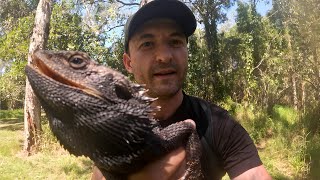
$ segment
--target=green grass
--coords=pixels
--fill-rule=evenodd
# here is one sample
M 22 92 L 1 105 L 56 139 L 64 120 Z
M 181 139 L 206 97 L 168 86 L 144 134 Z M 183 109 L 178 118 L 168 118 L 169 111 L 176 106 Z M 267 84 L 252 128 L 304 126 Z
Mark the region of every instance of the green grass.
M 13 110 L 0 110 L 0 121 L 1 119 L 0 124 L 2 120 L 3 121 L 13 118 L 14 119 L 23 119 L 23 109 L 17 109 Z
M 275 106 L 270 114 L 256 107 L 242 105 L 233 103 L 227 107 L 230 111 L 239 122 L 245 127 L 256 144 L 261 158 L 268 171 L 274 179 L 284 180 L 289 179 L 320 179 L 320 149 L 319 116 L 317 110 L 316 113 L 299 116 L 300 113 L 289 107 L 279 106 Z M 38 152 L 31 156 L 25 156 L 21 153 L 23 142 L 23 110 L 15 110 L 13 111 L 0 111 L 0 179 L 85 179 L 90 179 L 92 168 L 92 162 L 86 158 L 82 157 L 75 157 L 64 151 L 50 132 L 47 121 L 44 117 L 42 121 L 43 132 L 41 136 L 41 144 L 38 148 Z M 226 175 L 223 179 L 229 179 Z
M 320 142 L 320 135 L 318 135 L 318 136 L 310 138 L 310 142 L 308 145 L 307 150 L 308 154 L 310 154 L 308 161 L 310 164 L 310 171 L 309 178 L 312 179 L 320 179 Z
M 8 180 L 13 179 L 71 179 L 90 179 L 92 168 L 92 162 L 88 159 L 84 157 L 76 157 L 70 154 L 66 151 L 62 149 L 50 132 L 47 123 L 44 122 L 43 126 L 44 132 L 41 138 L 42 146 L 39 147 L 40 151 L 35 154 L 30 156 L 26 156 L 22 153 L 23 145 L 23 110 L 7 111 L 2 111 L 1 109 L 0 128 L 0 179 Z
M 274 179 L 278 179 L 282 180 L 287 179 L 320 179 L 320 141 L 319 126 L 319 120 L 314 119 L 319 118 L 319 114 L 304 115 L 290 107 L 277 105 L 273 107 L 272 111 L 269 115 L 267 111 L 257 107 L 251 106 L 246 106 L 232 102 L 229 98 L 223 106 L 243 125 L 253 139 L 257 146 L 261 158 L 265 166 Z M 306 116 L 304 120 L 302 116 Z

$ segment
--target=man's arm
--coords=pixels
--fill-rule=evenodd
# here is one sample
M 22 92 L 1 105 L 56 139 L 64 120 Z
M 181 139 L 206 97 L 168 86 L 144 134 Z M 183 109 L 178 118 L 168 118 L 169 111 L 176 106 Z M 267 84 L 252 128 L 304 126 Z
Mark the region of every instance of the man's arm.
M 147 180 L 151 179 L 155 180 L 159 180 L 180 179 L 177 177 L 181 177 L 186 169 L 185 162 L 186 151 L 182 148 L 178 148 L 180 149 L 175 150 L 159 160 L 149 164 L 140 171 L 136 173 L 129 176 L 128 180 Z M 235 180 L 270 180 L 272 179 L 266 170 L 263 165 L 262 165 L 248 170 L 232 179 Z M 105 180 L 105 179 L 99 170 L 95 166 L 91 180 Z
M 145 168 L 137 173 L 130 176 L 128 180 L 145 180 L 150 179 L 157 180 L 180 179 L 177 177 L 181 177 L 186 169 L 185 162 L 185 156 L 186 154 L 184 149 L 180 148 L 179 149 L 174 151 L 163 158 L 146 166 Z M 268 173 L 262 164 L 260 166 L 252 168 L 248 170 L 234 178 L 232 179 L 235 180 L 271 180 L 272 178 Z
M 261 166 L 255 167 L 246 171 L 238 176 L 232 179 L 235 180 L 269 180 L 273 179 L 271 177 L 266 170 L 263 165 L 259 165 Z
M 128 179 L 131 180 L 160 180 L 179 179 L 183 175 L 186 169 L 186 151 L 182 147 L 171 152 L 167 155 L 160 159 L 147 165 L 140 171 L 136 173 L 129 176 Z
M 186 169 L 186 151 L 182 147 L 171 152 L 165 156 L 147 165 L 141 170 L 140 171 L 130 175 L 127 180 L 161 180 L 178 179 L 183 176 L 184 173 Z M 91 180 L 106 180 L 103 176 L 100 170 L 95 166 L 93 169 L 93 173 L 91 177 Z
M 135 174 L 129 177 L 129 180 L 145 180 L 149 179 L 158 180 L 179 179 L 178 177 L 181 177 L 186 169 L 185 162 L 185 150 L 181 148 L 169 154 L 160 160 L 152 163 L 148 165 L 142 170 Z M 248 170 L 234 178 L 232 179 L 235 180 L 271 180 L 272 178 L 268 173 L 262 164 L 260 166 L 252 168 Z
M 95 166 L 93 168 L 93 172 L 91 176 L 91 180 L 106 180 L 100 170 Z

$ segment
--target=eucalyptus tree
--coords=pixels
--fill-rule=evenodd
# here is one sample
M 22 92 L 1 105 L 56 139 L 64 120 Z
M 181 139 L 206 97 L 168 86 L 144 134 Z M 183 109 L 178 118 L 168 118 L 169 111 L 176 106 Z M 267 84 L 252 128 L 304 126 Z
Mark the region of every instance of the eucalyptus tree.
M 6 66 L 2 66 L 0 70 L 1 71 L 0 80 L 0 98 L 1 108 L 21 108 L 23 103 L 23 99 L 25 79 L 23 71 L 23 68 L 26 63 L 28 48 L 29 41 L 30 37 L 31 28 L 30 24 L 33 24 L 33 18 L 32 13 L 35 9 L 38 1 L 28 0 L 2 0 L 0 7 L 0 61 Z
M 0 36 L 6 33 L 16 26 L 16 22 L 17 24 L 19 20 L 19 18 L 29 16 L 36 8 L 39 0 L 1 0 L 0 11 Z
M 319 73 L 320 69 L 319 64 L 319 50 L 320 46 L 319 41 L 319 30 L 320 26 L 318 22 L 320 19 L 319 15 L 320 11 L 318 0 L 299 1 L 289 0 L 273 0 L 274 7 L 270 14 L 270 18 L 275 25 L 277 27 L 284 37 L 285 47 L 283 50 L 282 58 L 287 60 L 285 72 L 286 72 L 286 79 L 288 79 L 288 84 L 290 84 L 290 94 L 286 94 L 290 98 L 289 104 L 298 109 L 298 108 L 305 109 L 305 104 L 308 103 L 311 107 L 317 105 L 318 107 L 320 98 L 319 94 L 320 90 L 319 86 L 320 82 Z
M 266 52 L 270 49 L 271 41 L 275 35 L 271 33 L 273 29 L 270 25 L 269 21 L 256 12 L 254 3 L 241 3 L 239 0 L 238 4 L 236 20 L 236 25 L 227 31 L 222 32 L 221 43 L 222 57 L 224 65 L 225 71 L 224 75 L 227 80 L 227 87 L 231 89 L 229 95 L 237 102 L 253 103 L 257 105 L 264 106 L 268 104 L 268 97 L 270 84 L 265 82 L 268 77 L 267 69 L 268 70 L 270 54 Z
M 226 20 L 226 10 L 234 4 L 235 0 L 188 0 L 187 4 L 188 2 L 196 15 L 198 19 L 200 29 L 203 30 L 200 39 L 204 39 L 202 48 L 206 50 L 205 54 L 206 54 L 203 58 L 204 61 L 207 61 L 205 66 L 202 67 L 202 73 L 205 74 L 203 82 L 207 85 L 207 88 L 203 89 L 205 96 L 204 98 L 209 100 L 216 101 L 220 101 L 228 94 L 225 80 L 223 76 L 223 67 L 220 53 L 220 39 L 218 33 L 218 24 Z
M 25 95 L 24 118 L 24 149 L 26 153 L 30 154 L 36 148 L 39 143 L 39 133 L 41 129 L 41 124 L 40 120 L 41 112 L 41 108 L 40 103 L 34 94 L 30 85 L 30 84 L 27 78 L 26 83 Z M 37 9 L 35 17 L 35 24 L 31 38 L 28 53 L 28 64 L 31 64 L 32 62 L 31 54 L 37 49 L 45 49 L 47 44 L 49 33 L 49 26 L 52 8 L 52 1 L 48 0 L 40 0 Z

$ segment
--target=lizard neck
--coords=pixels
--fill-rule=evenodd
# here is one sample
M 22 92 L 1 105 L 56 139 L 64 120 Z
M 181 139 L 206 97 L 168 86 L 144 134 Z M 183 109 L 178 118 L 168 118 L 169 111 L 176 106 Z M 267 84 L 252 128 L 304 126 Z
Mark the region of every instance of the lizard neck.
M 181 88 L 177 93 L 169 98 L 163 98 L 159 97 L 156 101 L 151 104 L 154 106 L 160 106 L 161 108 L 161 110 L 157 112 L 156 113 L 155 118 L 159 120 L 165 120 L 172 116 L 181 104 L 183 100 L 183 94 Z

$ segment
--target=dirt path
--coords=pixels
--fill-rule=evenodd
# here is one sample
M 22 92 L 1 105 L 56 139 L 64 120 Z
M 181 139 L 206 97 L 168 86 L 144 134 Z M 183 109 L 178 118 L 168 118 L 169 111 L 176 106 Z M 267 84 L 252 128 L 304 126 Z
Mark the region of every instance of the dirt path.
M 12 119 L 1 119 L 0 122 L 0 131 L 3 130 L 10 130 L 12 131 L 23 130 L 23 120 L 15 118 L 10 118 Z

